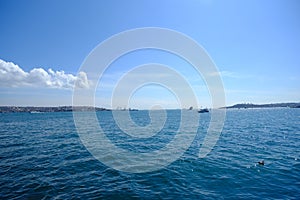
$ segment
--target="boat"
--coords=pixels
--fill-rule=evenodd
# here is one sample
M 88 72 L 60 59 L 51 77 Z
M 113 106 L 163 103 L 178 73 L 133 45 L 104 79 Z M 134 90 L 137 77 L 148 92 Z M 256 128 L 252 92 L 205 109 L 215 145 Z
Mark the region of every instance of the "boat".
M 198 110 L 198 113 L 208 113 L 210 111 L 206 108 Z
M 42 113 L 44 112 L 38 111 L 30 111 L 31 114 L 37 114 Z

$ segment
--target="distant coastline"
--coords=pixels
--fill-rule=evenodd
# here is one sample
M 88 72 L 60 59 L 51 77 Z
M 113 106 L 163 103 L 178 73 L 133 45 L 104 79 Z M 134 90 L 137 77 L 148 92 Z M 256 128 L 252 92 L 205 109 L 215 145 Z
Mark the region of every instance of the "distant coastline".
M 292 102 L 294 103 L 278 103 L 262 104 L 258 104 L 246 103 L 236 104 L 232 106 L 223 107 L 223 108 L 230 109 L 240 109 L 257 108 L 300 108 L 300 103 L 296 103 Z
M 83 106 L 75 106 L 77 107 L 70 106 L 66 106 L 48 107 L 44 107 L 26 106 L 0 106 L 0 113 L 12 113 L 21 112 L 34 113 L 53 112 L 63 112 L 82 111 L 111 111 L 111 109 L 97 107 Z
M 105 108 L 101 107 L 81 106 L 55 106 L 50 107 L 44 106 L 0 106 L 0 113 L 13 113 L 22 112 L 33 113 L 54 112 L 69 112 L 76 111 L 80 112 L 91 111 L 112 111 L 112 109 Z M 296 103 L 292 102 L 294 103 L 279 103 L 261 104 L 243 103 L 230 106 L 222 107 L 221 109 L 241 109 L 262 108 L 300 108 L 300 103 Z M 139 111 L 136 109 L 128 109 L 128 111 Z M 126 110 L 127 109 L 122 109 L 122 111 Z

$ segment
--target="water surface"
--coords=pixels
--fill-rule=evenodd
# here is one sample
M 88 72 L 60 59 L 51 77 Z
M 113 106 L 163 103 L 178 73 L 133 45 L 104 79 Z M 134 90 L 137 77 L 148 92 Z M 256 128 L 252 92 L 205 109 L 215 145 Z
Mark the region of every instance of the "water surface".
M 300 109 L 240 109 L 242 110 L 228 110 L 223 132 L 217 144 L 207 157 L 200 159 L 197 156 L 209 123 L 210 114 L 201 114 L 197 135 L 191 146 L 182 157 L 164 169 L 148 173 L 134 174 L 117 171 L 106 166 L 93 157 L 81 142 L 75 127 L 72 113 L 0 113 L 0 199 L 63 199 L 78 198 L 101 199 L 105 198 L 116 199 L 151 199 L 155 198 L 168 199 L 230 199 L 234 198 L 253 199 L 298 199 L 300 194 Z M 106 131 L 109 138 L 122 148 L 138 152 L 147 152 L 161 148 L 173 138 L 179 125 L 180 111 L 173 110 L 166 113 L 168 117 L 163 130 L 156 135 L 149 139 L 134 139 L 122 132 L 113 121 L 111 112 L 98 112 L 97 115 L 101 125 Z M 138 125 L 145 126 L 151 122 L 147 111 L 130 112 L 133 119 Z M 265 160 L 265 166 L 256 164 L 261 160 Z

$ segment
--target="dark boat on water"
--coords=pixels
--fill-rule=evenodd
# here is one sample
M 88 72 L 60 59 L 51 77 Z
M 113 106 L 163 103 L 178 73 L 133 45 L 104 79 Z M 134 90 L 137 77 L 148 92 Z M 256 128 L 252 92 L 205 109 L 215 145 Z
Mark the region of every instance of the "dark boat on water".
M 198 113 L 208 113 L 210 111 L 206 108 L 198 110 Z

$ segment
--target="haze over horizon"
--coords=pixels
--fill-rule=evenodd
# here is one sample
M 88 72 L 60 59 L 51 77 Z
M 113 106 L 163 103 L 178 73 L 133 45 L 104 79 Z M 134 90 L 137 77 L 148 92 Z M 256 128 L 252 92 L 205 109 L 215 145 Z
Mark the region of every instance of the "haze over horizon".
M 184 2 L 180 1 L 108 1 L 76 1 L 28 1 L 24 2 L 6 1 L 0 1 L 0 21 L 2 25 L 0 41 L 0 105 L 17 106 L 53 106 L 72 105 L 72 89 L 75 83 L 82 89 L 88 88 L 95 84 L 85 72 L 79 70 L 86 57 L 97 45 L 113 35 L 129 29 L 148 27 L 158 27 L 170 29 L 180 32 L 192 38 L 205 49 L 218 68 L 224 85 L 226 98 L 226 105 L 232 105 L 238 103 L 253 103 L 258 104 L 288 102 L 300 102 L 300 61 L 298 57 L 300 50 L 300 4 L 297 0 L 285 1 L 235 1 L 193 0 Z M 184 77 L 191 86 L 198 100 L 198 105 L 181 105 L 184 109 L 190 106 L 199 107 L 211 107 L 210 95 L 204 81 L 190 64 L 177 56 L 163 51 L 147 49 L 129 53 L 113 62 L 109 68 L 101 78 L 95 97 L 95 106 L 110 108 L 112 91 L 122 76 L 135 67 L 147 63 L 160 63 L 171 67 Z M 126 106 L 120 101 L 120 107 L 143 108 L 150 108 L 156 104 L 166 108 L 176 108 L 180 106 L 174 94 L 158 85 L 152 84 L 138 89 L 132 96 L 131 100 Z M 136 78 L 143 79 L 155 76 L 172 79 L 168 73 L 157 74 L 147 70 L 133 73 L 132 82 Z M 127 82 L 129 88 L 131 82 Z

